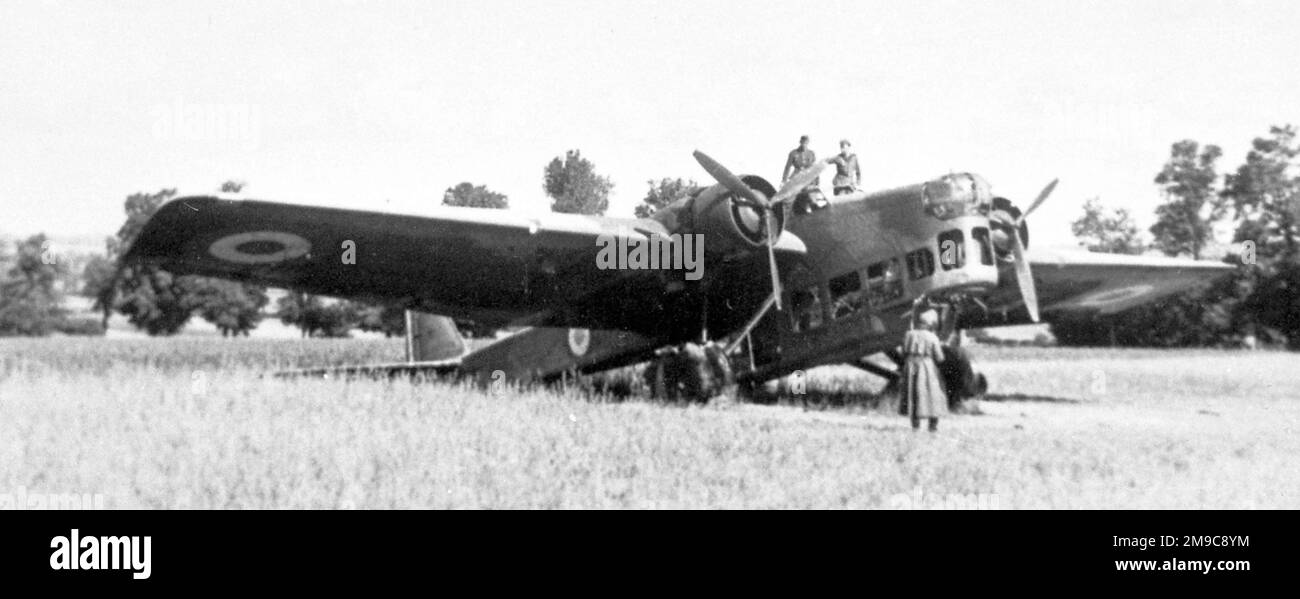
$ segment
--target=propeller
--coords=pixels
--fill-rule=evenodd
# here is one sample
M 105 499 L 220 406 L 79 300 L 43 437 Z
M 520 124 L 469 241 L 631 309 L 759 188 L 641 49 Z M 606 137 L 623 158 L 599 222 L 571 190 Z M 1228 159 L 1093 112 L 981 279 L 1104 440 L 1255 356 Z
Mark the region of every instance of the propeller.
M 1013 245 L 1014 261 L 1018 286 L 1031 319 L 1035 323 L 1039 321 L 1039 309 L 1035 286 L 1030 266 L 1026 259 L 1023 243 L 1019 235 L 1013 233 Z
M 778 268 L 775 258 L 774 247 L 777 241 L 777 236 L 773 226 L 772 211 L 778 209 L 783 202 L 793 198 L 808 185 L 816 181 L 827 164 L 819 161 L 787 180 L 771 198 L 752 188 L 723 165 L 697 149 L 693 154 L 699 164 L 716 180 L 733 194 L 737 201 L 749 205 L 762 212 L 764 228 L 766 232 L 770 275 L 775 306 L 778 311 L 782 309 L 780 297 L 781 291 Z
M 1039 322 L 1039 308 L 1036 290 L 1030 266 L 1025 255 L 1024 242 L 1020 235 L 1019 230 L 1028 215 L 1040 206 L 1052 194 L 1060 179 L 1054 179 L 1041 191 L 1037 197 L 1023 213 L 1012 222 L 1003 222 L 1003 225 L 1010 228 L 1009 236 L 1011 240 L 1017 282 L 1025 305 L 1033 322 Z
M 739 199 L 748 200 L 749 204 L 761 209 L 766 207 L 768 200 L 763 194 L 751 188 L 724 166 L 702 152 L 696 150 L 693 154 L 697 161 L 712 177 L 729 190 Z
M 1017 228 L 1025 220 L 1027 216 L 1039 207 L 1051 194 L 1059 183 L 1059 179 L 1054 179 L 1042 190 L 1033 203 L 1020 216 L 1014 224 Z

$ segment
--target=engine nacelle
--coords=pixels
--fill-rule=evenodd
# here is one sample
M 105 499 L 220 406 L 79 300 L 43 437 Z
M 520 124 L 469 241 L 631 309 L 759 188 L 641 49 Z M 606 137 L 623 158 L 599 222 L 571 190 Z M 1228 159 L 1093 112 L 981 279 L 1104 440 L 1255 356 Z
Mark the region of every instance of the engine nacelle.
M 739 202 L 729 190 L 719 184 L 704 189 L 692 197 L 675 203 L 655 213 L 654 218 L 667 226 L 671 233 L 705 234 L 705 252 L 709 254 L 725 254 L 759 249 L 766 245 L 767 238 L 761 210 L 747 203 Z M 745 175 L 740 178 L 751 188 L 770 198 L 776 193 L 776 188 L 759 176 Z M 776 233 L 772 239 L 778 239 L 784 227 L 784 207 L 778 207 L 773 212 L 771 220 Z

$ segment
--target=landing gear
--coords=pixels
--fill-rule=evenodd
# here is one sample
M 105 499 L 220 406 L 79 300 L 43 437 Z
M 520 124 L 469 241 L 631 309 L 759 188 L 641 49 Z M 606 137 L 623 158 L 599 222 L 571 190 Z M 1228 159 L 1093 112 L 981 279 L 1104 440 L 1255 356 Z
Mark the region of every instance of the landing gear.
M 959 346 L 943 345 L 944 362 L 939 365 L 940 374 L 943 381 L 949 404 L 949 409 L 955 411 L 960 408 L 963 400 L 982 397 L 987 391 L 987 381 L 984 375 L 975 371 L 972 366 L 969 351 Z
M 982 397 L 987 391 L 988 385 L 986 377 L 981 373 L 975 371 L 968 351 L 962 347 L 950 345 L 943 345 L 944 361 L 939 364 L 939 372 L 948 400 L 950 410 L 958 410 L 964 400 Z M 902 371 L 904 364 L 902 355 L 894 349 L 885 353 L 897 367 L 896 371 L 869 361 L 867 357 L 860 358 L 854 365 L 873 374 L 886 379 L 887 384 L 882 394 L 886 395 L 897 392 L 900 387 Z
M 644 374 L 653 397 L 673 401 L 683 401 L 704 403 L 717 396 L 731 396 L 735 393 L 736 382 L 723 346 L 716 343 L 699 344 L 687 343 L 662 351 L 651 363 Z
M 886 386 L 880 394 L 886 396 L 895 394 L 899 391 L 901 383 L 901 374 L 903 366 L 902 357 L 895 349 L 884 353 L 894 364 L 896 368 L 891 368 L 877 364 L 871 361 L 869 356 L 864 356 L 852 364 L 857 367 L 886 380 Z

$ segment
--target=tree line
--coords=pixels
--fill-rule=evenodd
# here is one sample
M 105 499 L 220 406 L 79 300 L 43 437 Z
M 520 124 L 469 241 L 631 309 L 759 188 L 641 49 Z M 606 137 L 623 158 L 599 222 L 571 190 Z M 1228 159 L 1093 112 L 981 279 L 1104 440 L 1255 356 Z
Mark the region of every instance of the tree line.
M 1172 144 L 1169 158 L 1153 179 L 1164 199 L 1155 210 L 1156 222 L 1148 229 L 1152 242 L 1146 244 L 1127 210 L 1107 209 L 1094 199 L 1085 204 L 1083 216 L 1073 223 L 1073 232 L 1090 250 L 1103 252 L 1139 254 L 1151 251 L 1174 257 L 1207 258 L 1207 251 L 1220 245 L 1220 230 L 1232 233 L 1221 260 L 1237 267 L 1234 272 L 1206 288 L 1174 296 L 1113 315 L 1077 315 L 1053 323 L 1053 332 L 1061 344 L 1175 347 L 1227 347 L 1265 343 L 1300 349 L 1300 180 L 1295 163 L 1300 152 L 1295 126 L 1271 126 L 1268 135 L 1254 138 L 1243 163 L 1230 172 L 1220 173 L 1221 147 L 1188 139 Z

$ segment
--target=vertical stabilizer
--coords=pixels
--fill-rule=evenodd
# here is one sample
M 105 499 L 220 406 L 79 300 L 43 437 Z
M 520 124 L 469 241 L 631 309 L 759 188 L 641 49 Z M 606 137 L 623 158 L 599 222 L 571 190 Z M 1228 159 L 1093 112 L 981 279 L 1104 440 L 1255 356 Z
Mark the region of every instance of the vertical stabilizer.
M 425 362 L 446 360 L 461 357 L 465 352 L 466 346 L 452 319 L 448 317 L 408 310 L 406 314 L 407 333 L 406 338 L 406 357 L 408 362 Z

